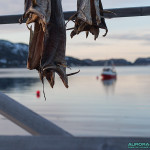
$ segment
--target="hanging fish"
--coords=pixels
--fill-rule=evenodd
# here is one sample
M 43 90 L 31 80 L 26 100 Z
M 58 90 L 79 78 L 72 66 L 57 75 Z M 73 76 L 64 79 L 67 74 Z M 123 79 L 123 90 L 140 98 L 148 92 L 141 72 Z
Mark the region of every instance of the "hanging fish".
M 89 32 L 94 35 L 94 39 L 96 40 L 98 38 L 100 30 L 100 28 L 103 29 L 105 29 L 106 33 L 102 36 L 106 36 L 108 31 L 105 21 L 104 16 L 104 12 L 103 7 L 101 1 L 102 0 L 77 0 L 77 13 L 70 18 L 69 21 L 71 20 L 75 20 L 75 25 L 72 32 L 71 33 L 71 38 L 72 38 L 76 35 L 83 31 L 87 32 L 86 33 L 86 37 L 88 37 L 89 33 Z
M 25 12 L 23 16 L 20 20 L 21 23 L 23 19 L 27 18 L 26 24 L 30 32 L 29 52 L 28 57 L 27 68 L 31 70 L 35 69 L 38 70 L 40 77 L 42 81 L 42 83 L 45 76 L 52 88 L 54 88 L 53 87 L 55 83 L 55 72 L 59 75 L 63 82 L 66 88 L 68 88 L 68 76 L 71 75 L 78 73 L 78 72 L 71 74 L 67 75 L 66 72 L 66 68 L 67 66 L 65 58 L 66 46 L 66 35 L 65 22 L 63 13 L 62 9 L 61 0 L 25 0 Z M 34 23 L 34 31 L 32 30 L 32 26 L 28 27 L 29 23 Z

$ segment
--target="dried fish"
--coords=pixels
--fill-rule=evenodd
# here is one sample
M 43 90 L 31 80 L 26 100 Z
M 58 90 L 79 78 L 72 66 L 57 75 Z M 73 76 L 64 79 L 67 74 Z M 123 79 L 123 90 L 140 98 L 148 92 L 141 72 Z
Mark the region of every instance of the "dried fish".
M 72 39 L 75 36 L 83 31 L 87 32 L 86 33 L 86 37 L 88 37 L 89 33 L 89 32 L 93 35 L 95 40 L 98 38 L 100 30 L 100 28 L 103 29 L 105 29 L 106 33 L 102 36 L 106 36 L 108 31 L 105 21 L 104 14 L 103 6 L 102 5 L 101 0 L 77 0 L 77 13 L 70 18 L 69 21 L 75 19 L 75 25 L 73 30 L 70 35 Z
M 68 88 L 68 76 L 66 73 L 66 68 L 67 66 L 65 58 L 66 46 L 66 31 L 65 22 L 62 9 L 61 0 L 25 0 L 25 12 L 23 16 L 20 20 L 21 23 L 23 19 L 27 18 L 26 24 L 30 32 L 29 52 L 28 57 L 27 68 L 31 70 L 35 69 L 38 70 L 41 79 L 44 85 L 44 81 L 43 80 L 45 76 L 52 88 L 54 88 L 53 87 L 55 83 L 55 72 L 59 75 L 63 82 L 66 88 Z M 34 23 L 34 31 L 32 30 L 32 26 L 28 27 L 29 23 Z M 72 73 L 74 74 L 78 73 L 77 71 L 76 73 Z

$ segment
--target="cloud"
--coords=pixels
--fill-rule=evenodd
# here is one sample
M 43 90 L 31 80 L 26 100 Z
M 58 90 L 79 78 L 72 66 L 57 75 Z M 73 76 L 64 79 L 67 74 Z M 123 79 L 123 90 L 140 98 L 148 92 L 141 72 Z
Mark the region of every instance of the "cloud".
M 111 44 L 109 43 L 110 44 L 106 43 L 102 43 L 94 42 L 90 42 L 86 41 L 88 42 L 78 42 L 70 43 L 67 45 L 73 46 L 80 47 L 84 46 L 82 47 L 89 47 L 98 46 L 102 46 L 107 45 L 107 46 Z
M 148 42 L 143 42 L 142 45 L 143 46 L 149 47 L 150 45 L 150 40 L 149 42 L 147 41 Z
M 139 35 L 131 33 L 129 34 L 115 34 L 111 36 L 108 37 L 112 40 L 114 39 L 115 40 L 129 40 L 140 41 L 144 41 L 148 42 L 149 41 L 150 43 L 150 33 L 148 34 L 141 34 L 143 35 L 137 34 Z
M 23 13 L 24 9 L 24 1 L 22 0 L 15 0 L 15 2 L 12 0 L 7 0 L 3 1 L 1 0 L 0 3 L 0 15 L 7 15 L 18 14 Z

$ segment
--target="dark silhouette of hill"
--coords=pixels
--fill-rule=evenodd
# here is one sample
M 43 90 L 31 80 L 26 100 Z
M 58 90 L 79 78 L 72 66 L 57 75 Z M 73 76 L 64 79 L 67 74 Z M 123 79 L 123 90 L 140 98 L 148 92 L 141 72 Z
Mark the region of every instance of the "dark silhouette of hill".
M 2 40 L 0 40 L 0 66 L 1 68 L 10 67 L 26 67 L 27 58 L 28 54 L 28 46 L 27 44 L 19 43 L 12 43 L 8 41 Z M 82 60 L 76 58 L 70 57 L 66 57 L 67 62 L 68 66 L 103 66 L 106 62 L 106 60 L 109 64 L 112 60 L 116 66 L 124 66 L 141 65 L 150 65 L 150 57 L 148 58 L 139 58 L 133 63 L 124 59 L 118 59 L 100 60 L 94 61 L 90 59 L 86 59 Z

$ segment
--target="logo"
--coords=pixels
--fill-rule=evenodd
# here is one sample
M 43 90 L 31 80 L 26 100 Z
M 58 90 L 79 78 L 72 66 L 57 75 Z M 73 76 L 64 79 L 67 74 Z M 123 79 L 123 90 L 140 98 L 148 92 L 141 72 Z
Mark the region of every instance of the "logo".
M 129 143 L 128 146 L 129 149 L 146 149 L 150 148 L 150 143 Z

